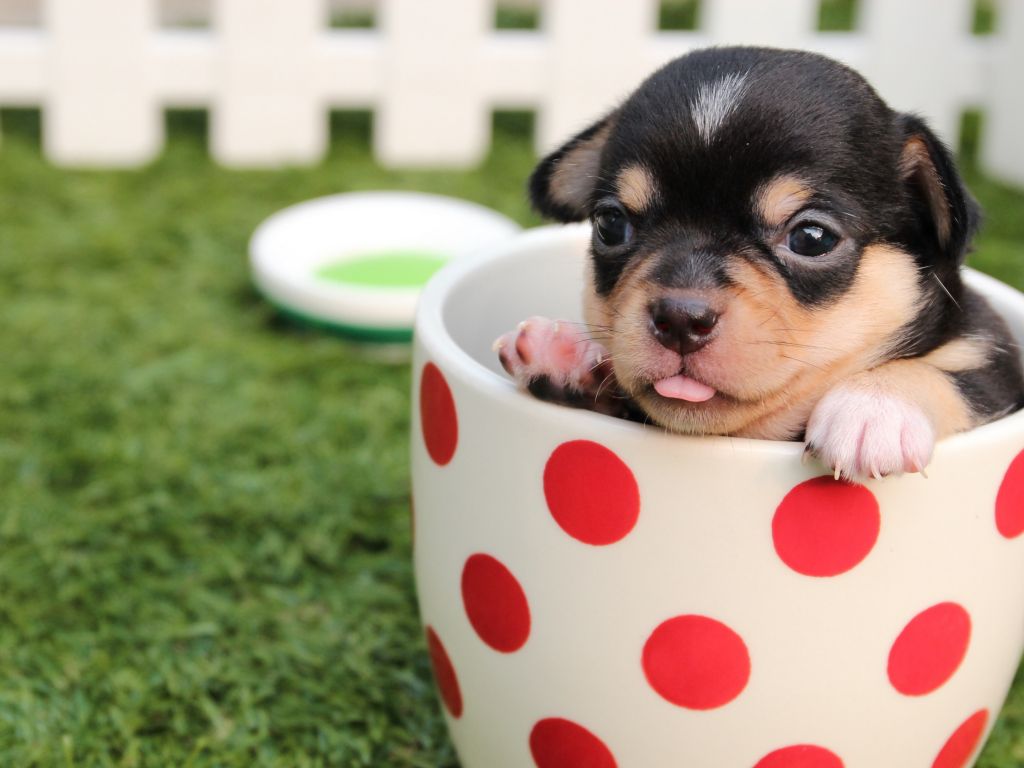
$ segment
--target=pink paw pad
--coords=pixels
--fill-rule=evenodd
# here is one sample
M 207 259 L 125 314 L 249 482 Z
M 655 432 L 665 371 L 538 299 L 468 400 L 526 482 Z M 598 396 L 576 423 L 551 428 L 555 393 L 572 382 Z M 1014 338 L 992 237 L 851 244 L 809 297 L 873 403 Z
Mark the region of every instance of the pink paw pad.
M 876 478 L 908 472 L 923 472 L 931 458 L 935 440 L 935 430 L 925 413 L 916 405 L 886 392 L 862 387 L 840 386 L 827 393 L 815 407 L 806 430 L 807 449 L 835 471 L 837 479 L 840 475 L 849 479 Z
M 586 390 L 599 381 L 598 372 L 608 355 L 601 345 L 591 340 L 581 324 L 568 321 L 557 321 L 535 316 L 523 321 L 517 329 L 503 335 L 495 342 L 494 347 L 504 368 L 521 385 L 525 386 L 538 379 L 547 379 L 553 386 L 577 390 Z

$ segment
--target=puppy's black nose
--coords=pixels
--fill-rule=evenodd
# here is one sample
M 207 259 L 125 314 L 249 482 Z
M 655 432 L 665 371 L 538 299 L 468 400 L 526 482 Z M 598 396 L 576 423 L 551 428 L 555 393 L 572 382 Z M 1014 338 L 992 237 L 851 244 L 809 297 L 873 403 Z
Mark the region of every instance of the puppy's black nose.
M 664 298 L 653 301 L 649 306 L 652 334 L 663 346 L 682 355 L 696 351 L 710 341 L 712 331 L 717 323 L 718 315 L 705 300 L 694 297 L 685 298 Z

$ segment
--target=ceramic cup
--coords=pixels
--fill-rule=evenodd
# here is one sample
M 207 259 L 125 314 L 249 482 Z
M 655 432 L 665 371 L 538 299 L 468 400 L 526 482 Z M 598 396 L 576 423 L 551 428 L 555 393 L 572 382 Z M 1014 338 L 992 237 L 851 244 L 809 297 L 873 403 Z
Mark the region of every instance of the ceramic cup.
M 957 768 L 971 766 L 1005 699 L 1024 646 L 1024 412 L 939 443 L 926 479 L 918 474 L 854 484 L 836 482 L 817 463 L 802 464 L 800 443 L 672 436 L 657 429 L 538 401 L 516 390 L 497 362 L 491 341 L 529 315 L 580 318 L 581 267 L 590 235 L 584 226 L 529 231 L 482 258 L 447 267 L 422 295 L 416 323 L 412 443 L 416 577 L 427 642 L 450 732 L 464 768 Z M 972 273 L 969 281 L 985 293 L 1024 338 L 1024 296 L 989 278 Z

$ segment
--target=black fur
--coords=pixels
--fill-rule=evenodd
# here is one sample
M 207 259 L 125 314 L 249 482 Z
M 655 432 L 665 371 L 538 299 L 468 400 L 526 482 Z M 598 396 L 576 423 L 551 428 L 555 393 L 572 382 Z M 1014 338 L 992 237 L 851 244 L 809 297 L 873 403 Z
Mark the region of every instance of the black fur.
M 638 162 L 657 175 L 659 198 L 634 221 L 635 238 L 628 246 L 605 247 L 595 235 L 592 251 L 597 294 L 608 296 L 634 258 L 657 258 L 651 279 L 666 287 L 695 288 L 728 284 L 725 258 L 744 258 L 779 272 L 795 299 L 807 307 L 823 306 L 846 293 L 855 279 L 861 253 L 867 245 L 889 243 L 912 254 L 917 262 L 924 304 L 918 316 L 898 333 L 889 358 L 920 356 L 961 335 L 984 332 L 996 339 L 998 351 L 984 368 L 954 377 L 969 404 L 979 413 L 996 414 L 1019 408 L 1024 385 L 1019 356 L 1003 323 L 980 298 L 964 289 L 959 271 L 979 222 L 979 209 L 962 182 L 949 151 L 920 118 L 892 111 L 859 74 L 839 63 L 814 53 L 742 47 L 699 50 L 673 61 L 647 79 L 619 108 L 541 161 L 528 184 L 533 205 L 544 215 L 561 221 L 585 220 L 598 204 L 614 196 L 615 180 L 624 167 Z M 769 242 L 779 234 L 758 217 L 753 200 L 762 183 L 785 173 L 801 177 L 817 193 L 807 206 L 839 230 L 841 246 L 818 260 L 777 259 Z M 553 175 L 576 148 L 591 145 L 607 131 L 592 183 L 579 185 L 587 194 L 575 200 L 555 199 L 550 192 Z M 743 78 L 742 94 L 732 101 L 733 109 L 708 140 L 700 135 L 693 118 L 695 93 L 727 77 Z
M 995 342 L 990 358 L 984 366 L 952 374 L 959 389 L 973 412 L 994 418 L 1024 407 L 1024 393 L 1019 385 L 1022 379 L 1021 349 L 1015 342 L 1004 320 L 990 307 L 986 301 L 970 289 L 965 289 L 961 301 L 962 311 L 958 313 L 960 334 L 966 336 L 977 336 L 993 338 Z
M 582 220 L 590 216 L 590 199 L 581 199 L 570 205 L 558 202 L 549 193 L 553 173 L 570 152 L 593 138 L 614 116 L 609 116 L 595 123 L 574 137 L 560 148 L 543 159 L 531 175 L 528 184 L 530 198 L 537 210 L 546 217 L 565 223 Z
M 833 61 L 812 53 L 751 48 L 728 48 L 697 51 L 672 62 L 651 76 L 614 114 L 580 134 L 540 163 L 529 184 L 533 203 L 542 214 L 563 221 L 584 219 L 613 183 L 619 169 L 638 160 L 672 183 L 662 185 L 662 198 L 637 229 L 639 237 L 632 252 L 647 251 L 651 246 L 717 255 L 736 252 L 739 245 L 764 254 L 765 229 L 754 217 L 749 201 L 759 184 L 783 172 L 804 175 L 821 194 L 822 207 L 836 214 L 853 242 L 864 243 L 903 234 L 904 191 L 893 184 L 904 136 L 902 124 L 858 74 Z M 567 153 L 593 135 L 610 120 L 613 125 L 589 198 L 571 206 L 554 202 L 546 193 L 552 172 Z M 744 95 L 707 147 L 695 128 L 691 114 L 692 95 L 704 85 L 730 74 L 745 77 Z M 849 260 L 834 269 L 784 273 L 796 297 L 809 305 L 824 301 L 845 291 L 855 270 Z M 626 263 L 623 254 L 603 252 L 598 243 L 594 252 L 599 292 L 609 292 Z

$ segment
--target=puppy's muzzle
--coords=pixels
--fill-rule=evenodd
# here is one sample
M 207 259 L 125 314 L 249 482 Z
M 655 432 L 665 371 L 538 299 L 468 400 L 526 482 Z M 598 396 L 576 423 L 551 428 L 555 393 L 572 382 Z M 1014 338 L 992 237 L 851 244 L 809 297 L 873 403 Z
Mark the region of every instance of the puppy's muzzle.
M 719 315 L 708 302 L 701 298 L 693 296 L 686 297 L 667 297 L 655 300 L 649 304 L 650 330 L 655 339 L 666 348 L 681 355 L 687 355 L 700 349 L 712 339 Z

